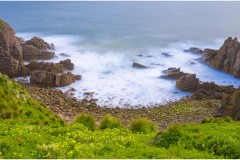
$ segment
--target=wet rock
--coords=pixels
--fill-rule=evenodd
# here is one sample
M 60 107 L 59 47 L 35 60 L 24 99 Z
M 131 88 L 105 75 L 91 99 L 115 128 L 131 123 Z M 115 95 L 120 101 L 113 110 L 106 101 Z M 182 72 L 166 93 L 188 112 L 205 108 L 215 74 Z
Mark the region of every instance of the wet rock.
M 133 68 L 144 69 L 148 68 L 146 66 L 139 63 L 134 62 L 132 65 Z
M 84 92 L 83 94 L 88 96 L 92 96 L 95 92 Z
M 205 62 L 214 68 L 221 70 L 227 73 L 229 73 L 239 78 L 240 76 L 240 42 L 235 38 L 233 39 L 230 37 L 224 41 L 224 43 L 219 50 L 205 49 L 205 53 L 202 59 Z
M 171 54 L 167 52 L 165 52 L 161 53 L 161 54 L 166 57 L 171 57 L 173 55 L 169 55 Z
M 27 65 L 26 66 L 27 68 L 32 71 L 37 70 L 41 70 L 51 72 L 60 73 L 64 72 L 64 68 L 60 63 L 46 62 L 40 62 L 32 61 Z
M 163 71 L 162 73 L 164 74 L 159 77 L 163 78 L 176 79 L 177 79 L 183 76 L 189 75 L 187 74 L 189 73 L 185 73 L 181 71 L 180 72 L 180 68 L 176 68 L 170 67 L 172 68 L 168 68 L 168 69 Z
M 39 71 L 33 71 L 31 75 L 30 82 L 32 84 L 41 85 L 41 86 L 58 87 L 67 86 L 76 81 L 76 76 L 70 72 L 59 74 L 53 73 L 55 72 Z
M 184 50 L 184 52 L 188 52 L 198 54 L 202 54 L 205 52 L 201 49 L 196 47 L 191 47 L 191 48 Z
M 200 79 L 196 78 L 196 74 L 188 74 L 190 75 L 183 76 L 176 81 L 176 86 L 180 89 L 186 91 L 195 91 L 197 88 L 199 84 L 199 80 Z

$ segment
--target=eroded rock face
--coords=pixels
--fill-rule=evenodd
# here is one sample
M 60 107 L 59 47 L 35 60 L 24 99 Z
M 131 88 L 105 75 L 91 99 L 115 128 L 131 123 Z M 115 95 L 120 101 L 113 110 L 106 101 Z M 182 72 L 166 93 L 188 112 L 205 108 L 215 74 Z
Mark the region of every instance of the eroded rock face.
M 196 74 L 188 74 L 190 75 L 183 76 L 176 81 L 176 86 L 180 89 L 186 91 L 195 91 L 197 88 L 199 84 L 199 80 L 200 79 L 196 78 Z
M 75 75 L 70 72 L 59 74 L 53 72 L 41 71 L 33 71 L 31 75 L 30 82 L 32 84 L 41 85 L 39 86 L 54 87 L 60 87 L 69 85 L 74 82 L 75 82 L 76 78 L 79 78 L 80 75 Z
M 27 68 L 26 69 L 23 63 L 22 64 L 23 54 L 23 50 L 20 44 L 20 40 L 19 38 L 15 36 L 15 31 L 5 22 L 1 19 L 0 20 L 1 25 L 2 23 L 2 27 L 0 29 L 0 72 L 1 72 L 8 75 L 10 77 L 22 76 L 30 74 Z
M 221 115 L 224 116 L 230 116 L 235 120 L 240 120 L 240 90 L 236 91 L 231 95 L 228 95 L 223 98 L 221 102 L 220 108 L 219 110 Z
M 180 68 L 176 68 L 173 67 L 169 68 L 168 69 L 163 71 L 163 75 L 159 76 L 162 78 L 177 79 L 183 76 L 189 75 L 187 74 L 189 73 L 185 73 L 180 70 Z
M 230 36 L 228 39 L 226 39 L 224 43 L 219 50 L 215 50 L 207 49 L 205 50 L 205 54 L 203 57 L 203 61 L 204 61 L 211 66 L 215 68 L 231 74 L 235 76 L 236 77 L 240 77 L 240 42 L 238 42 L 237 38 L 232 39 Z

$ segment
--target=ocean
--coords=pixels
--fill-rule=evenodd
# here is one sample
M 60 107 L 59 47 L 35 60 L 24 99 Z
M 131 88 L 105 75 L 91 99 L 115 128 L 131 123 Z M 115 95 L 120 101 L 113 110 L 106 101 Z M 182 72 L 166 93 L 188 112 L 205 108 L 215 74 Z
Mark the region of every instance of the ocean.
M 75 97 L 82 99 L 85 97 L 84 92 L 94 92 L 93 98 L 98 99 L 98 104 L 102 106 L 113 107 L 149 107 L 178 100 L 183 97 L 191 95 L 191 93 L 178 90 L 175 85 L 175 80 L 168 80 L 160 78 L 162 71 L 170 67 L 180 67 L 182 71 L 190 73 L 195 73 L 202 82 L 211 81 L 221 85 L 233 85 L 238 87 L 240 83 L 239 80 L 228 74 L 215 70 L 199 61 L 200 55 L 182 52 L 190 47 L 209 48 L 216 49 L 220 47 L 228 36 L 236 37 L 240 37 L 240 2 L 0 2 L 0 17 L 8 23 L 15 29 L 17 36 L 23 37 L 26 40 L 34 36 L 38 36 L 44 38 L 47 42 L 56 44 L 56 58 L 47 61 L 57 62 L 67 58 L 60 55 L 60 53 L 66 53 L 75 65 L 73 73 L 82 75 L 82 80 L 76 82 L 69 86 L 58 88 L 65 91 L 72 87 L 76 89 Z M 149 68 L 143 70 L 132 68 L 132 62 L 137 62 L 147 66 Z M 166 52 L 169 56 L 162 54 Z

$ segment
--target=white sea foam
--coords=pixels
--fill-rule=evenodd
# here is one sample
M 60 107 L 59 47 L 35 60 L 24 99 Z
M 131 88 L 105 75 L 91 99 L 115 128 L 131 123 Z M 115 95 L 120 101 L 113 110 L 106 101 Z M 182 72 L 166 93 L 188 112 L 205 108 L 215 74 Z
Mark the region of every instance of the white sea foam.
M 175 80 L 168 80 L 159 78 L 163 71 L 169 67 L 180 67 L 183 71 L 196 74 L 201 81 L 213 81 L 218 84 L 239 86 L 239 80 L 227 74 L 215 70 L 199 62 L 200 55 L 183 52 L 183 50 L 194 46 L 202 48 L 219 48 L 223 41 L 223 39 L 214 41 L 214 43 L 206 45 L 195 42 L 189 42 L 173 43 L 164 48 L 153 48 L 142 51 L 134 51 L 118 52 L 107 48 L 101 49 L 101 46 L 92 46 L 81 43 L 81 39 L 79 37 L 69 36 L 46 36 L 38 34 L 37 35 L 42 37 L 47 41 L 55 44 L 57 57 L 49 61 L 57 62 L 67 58 L 59 55 L 63 52 L 71 57 L 69 57 L 75 65 L 73 73 L 82 75 L 82 80 L 76 82 L 69 86 L 60 88 L 61 90 L 65 91 L 73 87 L 76 91 L 75 96 L 81 100 L 85 97 L 84 92 L 94 92 L 94 98 L 98 99 L 98 104 L 102 106 L 115 107 L 127 107 L 152 106 L 155 104 L 164 104 L 170 101 L 174 101 L 191 94 L 191 93 L 183 92 L 175 88 Z M 132 68 L 132 62 L 137 62 L 147 66 L 149 69 L 136 69 Z M 29 39 L 36 34 L 18 34 L 25 39 Z M 161 53 L 167 53 L 171 56 L 167 57 Z

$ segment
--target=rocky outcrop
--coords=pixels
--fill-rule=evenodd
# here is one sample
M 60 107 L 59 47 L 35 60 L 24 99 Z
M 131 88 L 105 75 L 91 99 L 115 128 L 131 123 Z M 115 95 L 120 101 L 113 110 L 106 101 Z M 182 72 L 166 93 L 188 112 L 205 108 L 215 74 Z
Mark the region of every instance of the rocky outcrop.
M 32 61 L 27 65 L 26 66 L 30 71 L 39 70 L 47 71 L 49 72 L 62 73 L 66 70 L 73 70 L 74 68 L 74 64 L 70 61 L 72 60 L 68 59 L 66 60 L 60 61 L 59 63 L 47 62 L 40 62 Z
M 206 49 L 203 57 L 203 61 L 215 68 L 231 74 L 239 78 L 240 76 L 240 42 L 238 42 L 237 38 L 232 39 L 230 36 L 228 39 L 226 39 L 224 43 L 219 50 Z
M 197 88 L 199 84 L 199 80 L 200 79 L 196 78 L 196 74 L 188 74 L 190 75 L 183 76 L 176 81 L 176 86 L 180 89 L 186 91 L 195 91 Z
M 30 82 L 32 84 L 41 85 L 39 86 L 54 87 L 60 87 L 69 85 L 74 82 L 78 79 L 81 79 L 81 76 L 79 75 L 75 75 L 70 72 L 59 74 L 53 72 L 41 71 L 33 71 L 31 75 Z
M 144 69 L 148 68 L 146 66 L 139 63 L 134 62 L 132 65 L 133 68 Z
M 232 86 L 222 86 L 218 85 L 213 82 L 202 82 L 204 83 L 200 83 L 197 88 L 192 97 L 194 99 L 200 100 L 205 99 L 216 99 L 220 100 L 227 94 L 233 94 L 237 89 Z
M 25 45 L 31 45 L 35 47 L 40 50 L 51 50 L 55 49 L 54 44 L 49 44 L 46 42 L 41 38 L 37 37 L 34 37 L 30 40 L 26 41 Z
M 31 45 L 25 45 L 24 48 L 23 56 L 24 60 L 45 60 L 53 58 L 55 54 L 56 53 L 44 50 L 40 50 L 37 48 Z
M 3 26 L 0 29 L 0 72 L 1 72 L 8 75 L 10 77 L 22 76 L 30 74 L 27 68 L 25 68 L 24 64 L 21 62 L 23 58 L 23 54 L 21 45 L 20 44 L 20 40 L 19 38 L 15 36 L 15 32 L 7 23 L 0 19 L 1 26 Z
M 67 59 L 59 62 L 65 69 L 69 70 L 73 70 L 74 69 L 74 65 L 71 61 L 70 59 Z
M 223 98 L 220 105 L 219 111 L 222 117 L 223 116 L 230 116 L 235 120 L 240 120 L 240 90 L 236 91 L 231 95 L 228 95 Z
M 176 68 L 173 67 L 169 68 L 168 69 L 163 71 L 162 73 L 164 74 L 159 77 L 163 78 L 176 79 L 177 79 L 183 76 L 189 75 L 187 74 L 189 73 L 185 73 L 180 70 L 180 68 Z
M 64 68 L 63 65 L 59 64 L 61 63 L 45 62 L 38 62 L 32 61 L 27 65 L 26 66 L 27 68 L 32 71 L 37 70 L 47 71 L 49 72 L 62 73 L 64 72 Z

